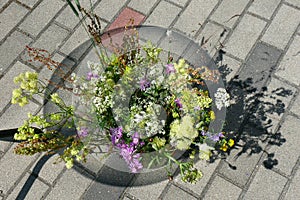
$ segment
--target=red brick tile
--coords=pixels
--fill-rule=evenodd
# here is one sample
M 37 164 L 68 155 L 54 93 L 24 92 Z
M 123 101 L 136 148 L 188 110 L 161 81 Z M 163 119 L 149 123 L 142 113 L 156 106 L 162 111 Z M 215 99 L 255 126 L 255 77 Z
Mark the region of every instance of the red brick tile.
M 111 30 L 117 28 L 124 27 L 129 24 L 130 19 L 132 19 L 134 20 L 133 25 L 138 25 L 143 21 L 145 17 L 144 15 L 133 10 L 127 7 L 119 14 L 119 15 L 113 23 L 109 26 L 108 30 Z

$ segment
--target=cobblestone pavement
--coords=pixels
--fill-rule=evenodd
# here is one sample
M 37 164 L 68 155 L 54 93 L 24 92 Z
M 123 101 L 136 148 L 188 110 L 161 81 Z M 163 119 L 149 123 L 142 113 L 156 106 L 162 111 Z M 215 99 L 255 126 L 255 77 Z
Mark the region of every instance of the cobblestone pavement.
M 24 157 L 13 154 L 14 144 L 6 137 L 0 137 L 0 199 L 142 199 L 281 199 L 300 199 L 300 153 L 300 113 L 299 75 L 300 71 L 300 0 L 144 0 L 92 0 L 95 10 L 101 17 L 103 28 L 107 29 L 117 27 L 128 15 L 145 25 L 161 26 L 185 34 L 198 43 L 209 37 L 209 42 L 204 45 L 211 56 L 222 59 L 220 69 L 223 73 L 227 88 L 236 102 L 227 112 L 228 129 L 233 129 L 239 133 L 239 141 L 226 160 L 217 160 L 212 163 L 198 162 L 196 166 L 203 170 L 204 177 L 195 185 L 182 183 L 176 174 L 173 181 L 167 180 L 162 173 L 135 175 L 124 173 L 118 173 L 91 158 L 85 166 L 77 165 L 72 170 L 66 170 L 63 164 L 52 165 L 56 155 L 51 156 L 39 155 Z M 14 87 L 13 77 L 20 73 L 28 70 L 35 71 L 46 77 L 51 77 L 51 73 L 36 63 L 28 63 L 25 54 L 25 45 L 47 49 L 56 60 L 62 61 L 76 48 L 88 39 L 65 0 L 0 0 L 0 134 L 8 134 L 10 129 L 18 128 L 26 117 L 28 112 L 43 112 L 42 100 L 38 98 L 22 109 L 10 103 L 11 93 Z M 78 62 L 76 55 L 67 58 L 72 66 Z M 214 48 L 224 45 L 223 53 Z M 88 0 L 84 0 L 82 4 L 89 6 Z

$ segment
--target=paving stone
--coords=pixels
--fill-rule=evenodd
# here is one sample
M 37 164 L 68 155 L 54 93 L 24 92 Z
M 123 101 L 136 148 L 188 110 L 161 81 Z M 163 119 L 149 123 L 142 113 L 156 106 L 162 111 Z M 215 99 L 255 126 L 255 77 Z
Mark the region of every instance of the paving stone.
M 158 169 L 155 171 L 147 173 L 141 173 L 137 175 L 137 179 L 134 182 L 126 191 L 128 193 L 139 199 L 158 199 L 160 195 L 169 182 L 167 178 L 166 170 L 167 169 L 163 168 L 162 169 Z
M 151 9 L 157 1 L 158 0 L 131 0 L 131 2 L 127 5 L 130 7 L 144 14 L 148 14 Z
M 252 199 L 279 199 L 279 197 L 285 184 L 286 184 L 287 180 L 286 178 L 270 170 L 263 168 L 265 167 L 260 167 L 260 168 L 255 176 L 253 181 L 245 195 L 244 199 L 254 200 Z
M 2 7 L 3 6 L 10 0 L 0 0 L 0 10 Z
M 13 2 L 0 14 L 0 31 L 1 29 L 0 36 L 0 41 L 12 30 L 23 17 L 27 14 L 28 10 L 21 6 Z
M 2 138 L 1 137 L 0 144 L 0 150 L 1 152 L 5 152 L 7 149 L 8 151 L 8 149 L 12 143 L 13 142 L 7 141 L 4 140 L 5 139 L 8 139 L 9 141 L 9 138 L 4 138 L 3 141 L 2 142 Z
M 299 24 L 300 13 L 299 10 L 283 4 L 282 7 L 281 7 L 265 33 L 262 38 L 262 40 L 281 49 L 284 49 L 293 34 L 296 30 Z M 288 15 L 286 14 L 289 13 Z
M 219 68 L 220 72 L 226 76 L 225 78 L 226 82 L 229 82 L 235 75 L 239 69 L 241 65 L 242 64 L 238 61 L 226 55 L 224 55 L 221 63 L 221 67 Z
M 87 45 L 83 45 L 86 47 L 84 48 L 80 48 L 78 53 L 71 57 L 75 58 L 74 57 L 78 59 L 80 57 L 81 57 L 84 52 L 85 51 L 88 49 L 86 48 L 92 44 L 90 43 L 88 33 L 86 33 L 86 32 L 82 26 L 79 26 L 76 30 L 72 35 L 61 48 L 60 51 L 68 55 L 73 51 L 75 50 L 76 52 L 76 48 L 80 47 L 83 43 L 87 42 Z
M 102 18 L 107 19 L 105 20 L 111 21 L 113 18 L 122 7 L 124 6 L 125 2 L 126 1 L 121 0 L 117 0 L 113 1 L 109 0 L 102 0 L 97 6 L 94 10 L 95 13 Z
M 207 50 L 208 54 L 211 56 L 213 56 L 220 47 L 220 43 L 223 43 L 224 40 L 228 32 L 229 31 L 224 30 L 224 28 L 209 22 L 209 23 L 206 24 L 203 30 L 199 36 L 198 35 L 197 39 L 200 45 L 202 40 L 205 41 L 207 40 L 207 42 L 204 46 L 203 44 L 203 48 Z M 224 33 L 222 37 L 220 36 L 223 32 Z
M 46 184 L 41 181 L 34 176 L 29 174 L 27 172 L 20 182 L 14 189 L 10 195 L 8 196 L 7 200 L 24 199 L 30 200 L 31 199 L 42 199 L 42 198 L 44 194 L 49 188 Z
M 28 119 L 27 118 L 27 115 L 30 111 L 30 113 L 34 113 L 39 107 L 38 105 L 32 102 L 28 102 L 30 103 L 26 105 L 23 107 L 18 106 L 20 105 L 15 104 L 10 106 L 6 111 L 1 117 L 0 119 L 1 129 L 9 129 L 18 128 L 19 126 L 23 125 L 24 120 Z
M 202 193 L 204 188 L 207 184 L 213 173 L 218 165 L 220 161 L 221 160 L 217 160 L 212 163 L 209 163 L 203 160 L 199 160 L 195 165 L 195 167 L 201 171 L 203 175 L 203 177 L 195 184 L 184 183 L 181 179 L 181 178 L 180 174 L 176 176 L 175 176 L 173 181 L 180 185 L 184 188 L 185 187 L 191 190 L 199 195 Z
M 6 105 L 11 101 L 12 93 L 13 89 L 19 88 L 18 87 L 13 81 L 14 77 L 19 75 L 21 73 L 28 71 L 33 71 L 32 69 L 25 65 L 19 62 L 16 62 L 16 63 L 0 81 L 0 85 L 3 86 L 5 86 L 5 89 L 1 89 L 0 92 L 1 99 L 0 104 L 0 110 L 3 110 Z M 1 124 L 1 130 L 5 125 L 7 128 L 6 124 Z M 5 122 L 3 121 L 2 121 L 3 123 Z
M 283 58 L 281 62 L 277 72 L 276 71 L 276 75 L 285 79 L 297 85 L 299 85 L 300 83 L 300 79 L 299 81 L 298 75 L 300 72 L 299 64 L 300 62 L 300 54 L 299 50 L 300 40 L 300 36 L 295 36 L 295 37 L 288 50 L 286 54 Z
M 161 1 L 150 15 L 146 20 L 144 23 L 146 25 L 151 25 L 165 27 L 169 27 L 173 21 L 174 19 L 179 13 L 181 9 L 178 7 L 167 2 L 163 1 Z
M 218 176 L 217 176 L 212 183 L 212 184 L 206 193 L 204 197 L 204 199 L 212 200 L 217 199 L 221 199 L 224 197 L 225 197 L 232 200 L 237 199 L 238 199 L 239 195 L 242 190 L 243 189 L 241 189 L 229 182 Z
M 244 80 L 244 81 L 250 78 L 252 83 L 251 87 L 256 89 L 258 91 L 263 87 L 270 74 L 275 68 L 277 62 L 281 54 L 282 53 L 275 48 L 271 46 L 266 45 L 262 43 L 258 43 L 255 47 L 252 53 L 249 57 L 246 63 L 246 64 L 239 75 L 239 79 Z
M 59 16 L 54 20 L 65 26 L 71 29 L 75 29 L 74 28 L 79 22 L 79 20 L 77 16 L 73 13 L 72 9 L 68 6 L 59 14 Z M 80 5 L 88 11 L 90 10 L 90 0 L 80 0 Z M 98 0 L 91 0 L 93 6 L 97 1 Z M 74 4 L 75 6 L 75 3 Z M 101 18 L 101 15 L 100 16 Z
M 54 187 L 49 194 L 50 195 L 47 195 L 45 199 L 47 200 L 66 199 L 79 199 L 80 197 L 84 192 L 88 188 L 92 181 L 92 177 L 84 172 L 78 169 L 76 171 L 73 167 L 72 169 L 67 170 L 57 182 Z
M 185 6 L 185 4 L 189 1 L 187 0 L 169 0 L 172 2 L 177 4 L 181 6 Z
M 195 35 L 195 34 L 202 25 L 217 3 L 219 1 L 215 0 L 208 1 L 202 0 L 193 0 L 183 12 L 177 22 L 175 23 L 174 27 L 184 32 L 189 35 Z
M 55 24 L 51 24 L 47 29 L 36 42 L 31 45 L 34 47 L 35 47 L 47 50 L 51 55 L 55 49 L 56 50 L 59 46 L 60 46 L 62 41 L 67 37 L 68 33 L 69 32 Z
M 60 156 L 56 154 L 54 155 L 48 155 L 42 154 L 32 166 L 30 170 L 32 173 L 40 177 L 44 180 L 48 182 L 49 184 L 53 184 L 54 182 L 57 178 L 60 173 L 62 173 L 62 172 L 65 167 L 65 163 L 63 162 L 59 162 L 55 164 L 54 164 L 57 160 L 59 157 Z
M 18 1 L 32 8 L 39 0 L 20 0 Z
M 300 8 L 300 2 L 297 0 L 285 0 L 285 2 L 287 2 L 291 4 Z
M 300 189 L 300 171 L 298 167 L 298 170 L 292 180 L 285 197 L 286 200 L 293 199 L 300 199 L 300 193 L 298 192 Z
M 264 28 L 266 24 L 267 23 L 259 19 L 249 15 L 245 15 L 240 22 L 231 36 L 229 40 L 225 46 L 225 51 L 230 53 L 236 56 L 241 59 L 245 59 L 247 55 L 253 46 Z
M 163 199 L 168 200 L 170 199 L 175 200 L 189 199 L 190 200 L 196 200 L 197 198 L 191 195 L 179 188 L 173 185 L 171 185 L 171 186 L 166 194 Z
M 280 2 L 280 0 L 266 0 L 262 1 L 253 1 L 253 2 L 250 7 L 249 10 L 251 12 L 267 19 L 270 19 L 273 13 L 279 4 Z
M 118 171 L 106 166 L 104 166 L 100 172 L 97 178 L 92 184 L 82 197 L 82 199 L 87 199 L 85 200 L 94 199 L 119 199 L 120 197 L 123 193 L 126 188 L 129 184 L 133 177 L 133 174 L 128 173 L 120 171 Z
M 300 116 L 300 96 L 299 93 L 290 110 L 290 111 L 299 116 Z
M 139 25 L 144 20 L 145 16 L 140 13 L 133 10 L 127 7 L 126 8 L 122 10 L 122 11 L 119 15 L 109 27 L 108 30 L 111 30 L 119 28 L 124 28 L 133 18 L 133 24 L 129 24 L 132 25 Z
M 218 7 L 211 17 L 211 19 L 219 23 L 231 28 L 235 23 L 239 17 L 239 16 L 236 15 L 240 15 L 243 11 L 249 2 L 248 0 L 225 0 L 227 1 L 222 1 L 222 2 Z
M 287 116 L 279 131 L 282 135 L 282 136 L 285 140 L 282 145 L 278 146 L 273 145 L 268 151 L 269 153 L 273 153 L 275 154 L 274 159 L 278 159 L 278 165 L 274 166 L 279 169 L 286 174 L 289 175 L 291 174 L 292 168 L 296 163 L 299 155 L 300 148 L 299 144 L 300 140 L 298 133 L 298 131 L 300 127 L 300 120 L 296 118 L 291 116 Z
M 226 157 L 227 162 L 223 161 L 221 166 L 219 170 L 219 173 L 226 177 L 230 180 L 242 187 L 245 186 L 254 170 L 263 152 L 262 151 L 267 144 L 260 141 L 260 137 L 264 136 L 264 131 L 255 129 L 254 127 L 249 127 L 246 131 L 245 129 L 241 135 L 241 140 L 237 142 L 237 148 L 230 151 L 230 155 Z
M 0 53 L 0 68 L 4 71 L 8 68 L 15 58 L 24 50 L 26 44 L 27 45 L 31 40 L 31 39 L 16 31 L 17 32 L 13 32 L 5 41 L 1 46 Z M 1 75 L 1 71 L 0 73 Z
M 5 195 L 9 189 L 16 184 L 17 181 L 24 172 L 26 169 L 30 164 L 32 162 L 36 159 L 37 156 L 31 156 L 17 155 L 13 153 L 13 148 L 17 145 L 13 145 L 5 155 L 1 158 L 0 167 L 0 172 L 1 176 L 0 183 L 0 191 L 1 189 Z M 12 169 L 13 166 L 13 171 Z
M 54 0 L 52 1 L 42 1 L 32 12 L 25 20 L 20 26 L 21 29 L 30 34 L 34 36 L 37 36 L 40 32 L 52 19 L 62 7 L 64 4 L 64 2 L 60 0 Z
M 277 79 L 273 78 L 272 78 L 271 82 L 267 85 L 267 89 L 266 94 L 261 100 L 263 104 L 264 108 L 263 110 L 265 111 L 266 115 L 276 119 L 280 119 L 286 111 L 288 106 L 289 106 L 290 102 L 294 96 L 295 92 L 296 94 L 296 89 Z

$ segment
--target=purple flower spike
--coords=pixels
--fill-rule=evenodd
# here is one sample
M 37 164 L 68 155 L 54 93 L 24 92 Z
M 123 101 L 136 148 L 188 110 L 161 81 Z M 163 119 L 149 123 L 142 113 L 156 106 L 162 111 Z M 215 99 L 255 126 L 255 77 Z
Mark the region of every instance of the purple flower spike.
M 182 109 L 182 103 L 181 103 L 179 98 L 177 98 L 174 102 L 176 103 L 177 107 L 180 107 L 178 108 Z
M 111 138 L 113 145 L 116 145 L 119 141 L 122 136 L 122 127 L 119 127 L 115 128 L 111 128 L 110 130 L 111 134 Z
M 151 86 L 149 85 L 151 84 L 145 77 L 141 79 L 139 83 L 140 85 L 140 89 L 143 91 L 147 90 L 145 89 Z
M 79 131 L 77 133 L 78 137 L 86 137 L 88 134 L 88 128 L 86 127 L 81 127 Z
M 176 71 L 173 64 L 171 63 L 165 65 L 166 69 L 166 74 L 168 74 L 168 75 L 172 73 L 175 73 Z
M 135 145 L 137 145 L 139 142 L 139 136 L 137 132 L 135 132 L 132 138 L 133 139 L 132 143 Z

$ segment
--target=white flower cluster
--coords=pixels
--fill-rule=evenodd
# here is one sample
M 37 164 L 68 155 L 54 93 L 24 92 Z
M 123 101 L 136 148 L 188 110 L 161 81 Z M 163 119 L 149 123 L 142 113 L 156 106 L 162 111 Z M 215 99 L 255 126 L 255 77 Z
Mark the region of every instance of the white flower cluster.
M 221 110 L 223 106 L 224 107 L 228 107 L 230 104 L 230 96 L 224 88 L 218 88 L 217 91 L 214 96 L 215 96 L 215 104 L 217 108 L 217 109 Z

